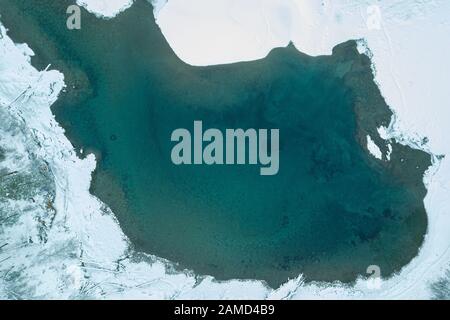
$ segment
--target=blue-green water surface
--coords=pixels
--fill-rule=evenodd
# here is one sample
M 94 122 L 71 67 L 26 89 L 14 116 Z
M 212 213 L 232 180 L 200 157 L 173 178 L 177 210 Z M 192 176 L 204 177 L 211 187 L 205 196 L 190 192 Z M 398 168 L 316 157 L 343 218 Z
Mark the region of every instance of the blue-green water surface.
M 30 44 L 37 55 L 32 62 L 40 68 L 50 63 L 65 74 L 67 89 L 52 109 L 76 148 L 97 154 L 98 166 L 93 178 L 92 192 L 112 208 L 125 232 L 137 249 L 169 259 L 200 274 L 210 274 L 220 279 L 241 278 L 262 279 L 275 286 L 303 272 L 309 280 L 352 281 L 370 265 L 379 265 L 386 276 L 398 270 L 416 255 L 426 230 L 426 216 L 423 204 L 425 193 L 422 176 L 430 161 L 427 154 L 391 142 L 393 147 L 392 159 L 379 161 L 369 154 L 365 145 L 369 133 L 385 152 L 388 146 L 376 134 L 377 126 L 389 124 L 391 114 L 374 83 L 369 59 L 357 53 L 355 41 L 336 47 L 332 56 L 313 58 L 300 53 L 292 46 L 273 50 L 266 58 L 258 61 L 206 67 L 191 67 L 178 59 L 162 35 L 153 18 L 151 4 L 139 0 L 128 10 L 112 20 L 97 19 L 83 10 L 81 30 L 71 31 L 65 28 L 67 1 L 49 1 L 0 0 L 2 21 L 11 28 L 12 37 Z M 202 120 L 204 128 L 280 128 L 280 170 L 276 176 L 260 176 L 258 165 L 210 166 L 205 165 L 175 166 L 171 161 L 171 132 L 178 127 L 192 129 L 194 120 Z

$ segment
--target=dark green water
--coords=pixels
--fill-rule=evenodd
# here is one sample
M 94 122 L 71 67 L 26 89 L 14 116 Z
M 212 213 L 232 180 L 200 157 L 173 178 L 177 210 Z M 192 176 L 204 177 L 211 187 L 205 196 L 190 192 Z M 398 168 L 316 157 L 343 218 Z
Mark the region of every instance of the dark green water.
M 98 19 L 83 10 L 81 31 L 70 31 L 65 28 L 67 1 L 0 0 L 1 22 L 11 29 L 10 36 L 17 41 L 27 42 L 37 55 L 31 62 L 42 69 L 49 63 L 66 75 L 67 90 L 53 107 L 53 111 L 75 146 L 98 155 L 98 168 L 93 178 L 92 192 L 113 209 L 123 229 L 137 249 L 170 259 L 201 274 L 211 274 L 220 279 L 239 278 L 262 279 L 275 286 L 303 272 L 309 280 L 352 281 L 370 265 L 380 265 L 383 277 L 397 271 L 415 256 L 426 232 L 426 216 L 423 201 L 426 191 L 422 182 L 423 171 L 430 165 L 430 155 L 393 143 L 392 161 L 379 161 L 370 156 L 365 146 L 368 133 L 385 152 L 388 146 L 376 134 L 376 127 L 389 124 L 391 114 L 374 83 L 369 58 L 359 54 L 353 41 L 335 47 L 333 56 L 313 58 L 300 53 L 292 46 L 273 50 L 264 60 L 219 66 L 195 67 L 186 65 L 175 56 L 154 21 L 151 5 L 138 0 L 131 9 L 109 21 Z M 205 128 L 280 128 L 280 170 L 277 176 L 259 176 L 259 166 L 174 166 L 170 159 L 171 148 L 170 133 L 177 128 L 192 128 L 193 120 L 202 120 Z

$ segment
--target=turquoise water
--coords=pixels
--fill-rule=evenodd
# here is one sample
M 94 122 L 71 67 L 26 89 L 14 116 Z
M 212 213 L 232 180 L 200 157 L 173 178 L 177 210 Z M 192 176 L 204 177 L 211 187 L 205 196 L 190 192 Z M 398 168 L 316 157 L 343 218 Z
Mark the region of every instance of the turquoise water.
M 92 192 L 112 208 L 136 249 L 167 258 L 200 274 L 211 274 L 219 279 L 242 278 L 262 279 L 275 286 L 303 272 L 309 280 L 333 280 L 352 281 L 370 265 L 379 265 L 386 276 L 398 270 L 416 255 L 426 230 L 426 216 L 423 204 L 425 192 L 421 177 L 430 162 L 429 155 L 393 143 L 394 151 L 390 163 L 379 161 L 369 155 L 365 146 L 365 134 L 375 133 L 378 125 L 388 125 L 391 114 L 374 83 L 368 59 L 358 54 L 354 42 L 343 44 L 329 57 L 313 58 L 300 53 L 292 46 L 273 50 L 266 58 L 258 61 L 207 67 L 192 67 L 181 62 L 172 51 L 154 21 L 151 5 L 141 0 L 115 19 L 107 21 L 98 19 L 83 11 L 81 31 L 70 31 L 65 28 L 67 1 L 49 1 L 0 0 L 1 21 L 10 27 L 12 38 L 29 43 L 38 56 L 32 62 L 41 69 L 49 63 L 66 74 L 67 91 L 52 108 L 76 148 L 97 154 L 98 166 L 93 179 Z M 178 128 L 192 128 L 194 120 L 202 120 L 204 128 L 280 128 L 280 171 L 276 176 L 260 176 L 258 166 L 245 165 L 225 166 L 175 166 L 171 161 L 171 132 Z M 386 150 L 380 138 L 374 138 Z

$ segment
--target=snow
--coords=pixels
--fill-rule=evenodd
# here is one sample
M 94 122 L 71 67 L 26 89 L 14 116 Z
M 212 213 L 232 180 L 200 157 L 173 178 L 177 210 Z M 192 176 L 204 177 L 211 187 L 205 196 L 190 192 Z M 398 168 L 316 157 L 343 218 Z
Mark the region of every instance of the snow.
M 76 0 L 77 4 L 84 7 L 89 11 L 96 14 L 97 17 L 109 19 L 114 17 L 121 12 L 127 9 L 132 5 L 134 0 Z
M 380 160 L 381 160 L 383 155 L 380 149 L 375 143 L 370 136 L 371 135 L 367 135 L 367 147 L 369 152 L 376 158 Z
M 31 170 L 31 158 L 47 164 L 54 178 L 55 190 L 54 206 L 56 214 L 51 228 L 46 229 L 48 240 L 44 243 L 26 242 L 27 235 L 36 233 L 39 223 L 34 217 L 43 209 L 37 205 L 30 207 L 30 213 L 23 213 L 15 224 L 3 226 L 0 242 L 9 244 L 0 250 L 0 271 L 7 273 L 12 269 L 20 278 L 9 281 L 5 276 L 0 281 L 0 298 L 138 298 L 149 299 L 259 298 L 263 299 L 346 298 L 364 299 L 368 298 L 425 299 L 430 297 L 430 284 L 443 274 L 450 261 L 450 201 L 449 195 L 450 159 L 434 157 L 434 165 L 424 177 L 428 192 L 425 202 L 429 220 L 428 234 L 418 256 L 398 274 L 382 281 L 378 289 L 370 285 L 372 279 L 360 279 L 352 286 L 335 283 L 304 283 L 301 274 L 275 290 L 256 280 L 219 282 L 208 276 L 198 276 L 189 271 L 175 271 L 171 263 L 161 258 L 134 252 L 111 211 L 88 191 L 96 159 L 92 154 L 83 159 L 77 157 L 63 130 L 55 120 L 49 108 L 64 86 L 63 74 L 55 70 L 36 71 L 29 63 L 32 50 L 25 45 L 15 45 L 7 35 L 4 28 L 0 27 L 0 109 L 8 115 L 2 118 L 2 139 L 0 145 L 14 145 L 8 152 L 15 155 L 0 163 L 6 169 L 20 168 Z M 450 2 L 443 0 L 352 1 L 348 0 L 189 0 L 157 1 L 157 21 L 170 45 L 181 59 L 193 65 L 209 65 L 251 60 L 262 58 L 274 47 L 287 45 L 291 40 L 299 50 L 310 55 L 330 54 L 333 46 L 349 39 L 359 39 L 359 50 L 371 56 L 377 81 L 383 95 L 395 114 L 394 120 L 389 127 L 379 129 L 380 136 L 385 139 L 392 138 L 414 147 L 420 147 L 436 155 L 449 155 L 450 96 L 446 87 L 450 80 L 450 63 L 446 56 L 450 49 L 450 42 L 444 41 L 450 33 Z M 133 0 L 77 0 L 79 4 L 103 18 L 111 18 L 131 5 Z M 11 204 L 20 212 L 29 203 L 18 201 Z M 422 143 L 424 137 L 428 138 L 427 144 Z

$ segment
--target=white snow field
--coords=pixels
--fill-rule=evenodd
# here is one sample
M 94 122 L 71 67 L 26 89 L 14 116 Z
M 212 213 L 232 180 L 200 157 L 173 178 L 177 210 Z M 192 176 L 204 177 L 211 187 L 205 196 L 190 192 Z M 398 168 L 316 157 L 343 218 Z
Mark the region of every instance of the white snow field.
M 330 54 L 334 45 L 352 39 L 359 39 L 360 50 L 372 57 L 374 72 L 382 93 L 395 114 L 391 127 L 378 129 L 383 138 L 391 137 L 411 146 L 424 149 L 435 155 L 435 163 L 424 178 L 428 191 L 425 203 L 429 219 L 428 234 L 418 256 L 399 273 L 386 280 L 360 279 L 352 286 L 335 283 L 304 283 L 301 274 L 274 291 L 258 280 L 215 281 L 211 276 L 198 276 L 189 271 L 175 273 L 170 262 L 154 256 L 134 253 L 110 210 L 88 191 L 96 160 L 92 154 L 80 160 L 49 108 L 64 87 L 63 75 L 55 70 L 35 70 L 30 63 L 31 49 L 27 46 L 14 44 L 0 25 L 0 150 L 6 151 L 6 159 L 0 162 L 0 173 L 14 170 L 33 171 L 32 162 L 45 163 L 54 180 L 54 198 L 49 206 L 48 199 L 38 198 L 28 201 L 17 199 L 0 202 L 1 207 L 17 213 L 14 223 L 0 223 L 0 294 L 0 298 L 54 298 L 231 299 L 297 299 L 301 298 L 350 299 L 429 299 L 432 294 L 430 285 L 444 274 L 450 263 L 450 159 L 436 156 L 450 154 L 447 135 L 450 131 L 450 96 L 447 87 L 450 82 L 450 62 L 447 58 L 450 46 L 450 4 L 447 0 L 396 0 L 377 1 L 321 0 L 156 0 L 155 15 L 163 33 L 177 55 L 186 62 L 196 66 L 262 59 L 272 48 L 287 45 L 291 40 L 299 50 L 310 55 Z M 133 0 L 77 0 L 100 18 L 111 18 L 131 5 Z M 429 141 L 423 144 L 424 136 Z
M 113 18 L 119 13 L 129 8 L 133 4 L 133 0 L 76 0 L 77 4 L 85 7 L 89 11 L 93 13 L 97 16 L 101 18 Z

